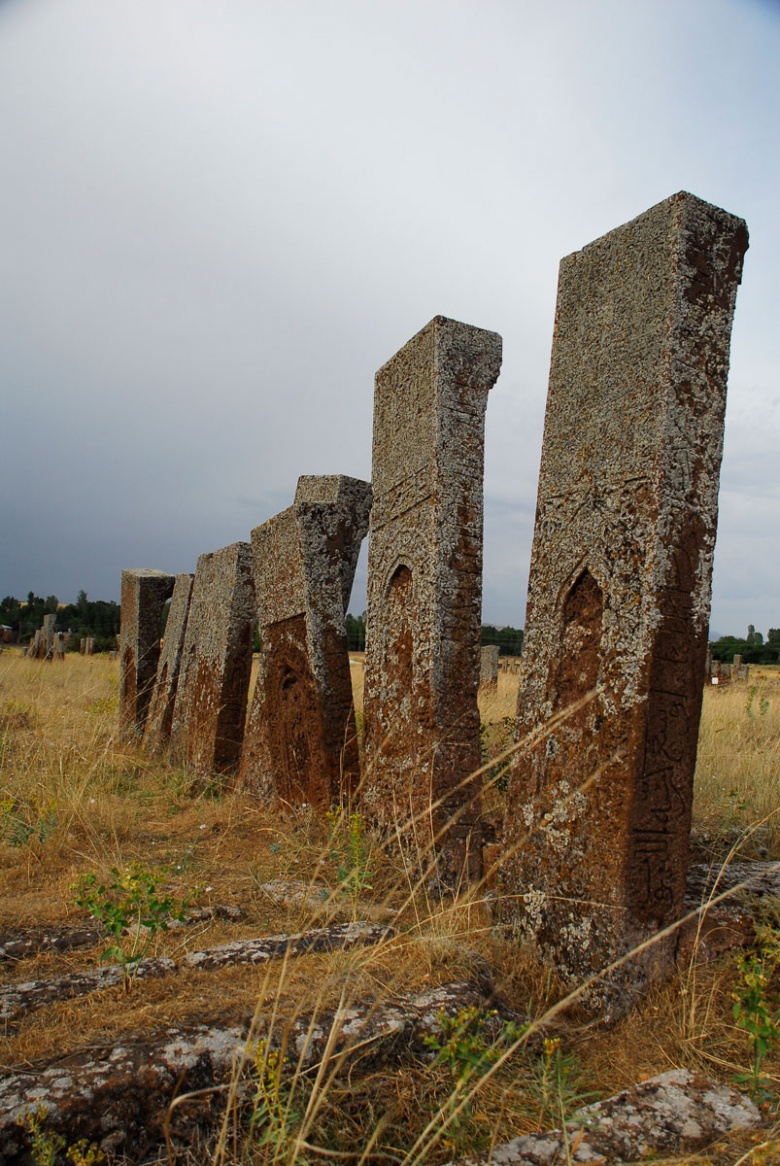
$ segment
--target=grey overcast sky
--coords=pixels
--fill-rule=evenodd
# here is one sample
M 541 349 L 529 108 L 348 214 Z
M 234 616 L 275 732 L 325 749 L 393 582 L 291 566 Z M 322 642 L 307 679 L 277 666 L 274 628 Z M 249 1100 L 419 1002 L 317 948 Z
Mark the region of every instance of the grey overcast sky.
M 523 625 L 559 259 L 682 188 L 746 218 L 752 236 L 735 318 L 711 628 L 714 635 L 780 626 L 777 545 L 780 441 L 780 142 L 780 4 L 771 0 L 216 0 L 0 0 L 0 594 L 118 599 L 122 567 L 194 570 L 197 555 L 249 536 L 250 529 L 291 503 L 298 475 L 328 472 L 370 478 L 373 375 L 431 316 L 444 314 L 503 334 L 505 365 L 487 406 L 484 621 Z M 364 607 L 365 571 L 361 566 L 350 610 Z

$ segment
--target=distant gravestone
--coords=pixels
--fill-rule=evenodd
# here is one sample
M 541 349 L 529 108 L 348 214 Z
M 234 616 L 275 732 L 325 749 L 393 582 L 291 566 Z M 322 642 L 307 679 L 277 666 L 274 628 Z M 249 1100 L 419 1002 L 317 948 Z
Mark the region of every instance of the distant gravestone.
M 153 752 L 160 752 L 167 748 L 170 738 L 175 701 L 177 691 L 194 576 L 190 574 L 178 574 L 175 579 L 172 598 L 159 659 L 154 687 L 147 716 L 144 735 L 144 747 Z
M 172 759 L 202 774 L 226 772 L 237 766 L 241 753 L 252 659 L 252 642 L 255 614 L 251 545 L 245 542 L 239 542 L 199 557 L 193 584 L 171 728 L 170 750 Z
M 481 647 L 480 668 L 480 687 L 487 691 L 497 691 L 499 664 L 499 645 L 489 645 Z
M 36 629 L 33 637 L 25 651 L 25 656 L 32 659 L 40 658 L 45 651 L 45 642 L 42 629 Z
M 174 577 L 162 571 L 149 569 L 123 570 L 121 586 L 121 631 L 119 697 L 120 735 L 126 739 L 142 735 L 154 684 L 160 649 L 161 620 L 163 608 L 173 589 Z M 94 639 L 88 636 L 84 654 L 91 655 L 94 650 Z
M 646 941 L 681 915 L 687 863 L 693 780 L 706 650 L 731 322 L 748 237 L 744 222 L 683 192 L 561 261 L 518 708 L 518 735 L 529 744 L 519 753 L 509 787 L 504 877 L 513 913 L 570 984 L 581 984 Z M 669 972 L 675 945 L 674 936 L 652 945 L 588 989 L 590 1006 L 619 1013 L 652 975 Z
M 252 531 L 260 648 L 259 670 L 242 753 L 241 783 L 267 797 L 273 795 L 294 803 L 306 802 L 326 809 L 349 798 L 359 783 L 359 758 L 344 621 L 360 547 L 367 530 L 371 499 L 371 484 L 344 476 L 300 477 L 293 506 Z
M 53 637 L 51 657 L 52 660 L 64 660 L 65 656 L 65 638 L 63 633 L 59 632 L 55 632 Z
M 502 342 L 499 335 L 437 316 L 377 373 L 375 384 L 372 480 L 374 499 L 370 523 L 364 705 L 365 727 L 364 800 L 368 814 L 381 828 L 402 836 L 435 860 L 437 877 L 448 886 L 479 873 L 481 858 L 479 783 L 468 778 L 480 766 L 478 692 L 482 565 L 484 422 L 488 394 L 500 371 Z
M 47 659 L 52 659 L 54 650 L 55 630 L 57 616 L 54 614 L 46 614 L 43 618 L 43 650 L 42 655 Z

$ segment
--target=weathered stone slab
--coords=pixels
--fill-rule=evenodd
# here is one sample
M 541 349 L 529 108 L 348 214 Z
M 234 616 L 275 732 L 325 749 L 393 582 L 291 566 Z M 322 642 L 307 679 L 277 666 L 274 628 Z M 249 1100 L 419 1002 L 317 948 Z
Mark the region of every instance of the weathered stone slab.
M 144 747 L 153 752 L 162 752 L 169 744 L 183 651 L 194 576 L 190 574 L 178 574 L 175 579 L 171 603 L 144 731 Z
M 225 772 L 237 766 L 241 752 L 252 659 L 252 646 L 255 612 L 251 545 L 245 541 L 199 556 L 193 586 L 171 728 L 170 750 L 172 759 L 203 774 Z
M 36 629 L 32 639 L 25 649 L 24 656 L 30 659 L 35 659 L 39 658 L 42 642 L 43 644 L 42 629 Z
M 386 921 L 396 917 L 397 909 L 390 906 L 364 901 L 356 902 L 352 895 L 341 889 L 333 889 L 325 885 L 297 880 L 272 880 L 259 886 L 259 890 L 270 900 L 290 911 L 297 912 L 300 917 L 306 919 L 320 918 L 335 922 L 341 919 L 354 917 L 356 910 L 365 921 L 373 923 Z
M 284 958 L 295 958 L 309 953 L 339 950 L 377 944 L 395 935 L 394 929 L 369 922 L 352 921 L 295 934 L 247 938 L 186 954 L 179 965 L 169 958 L 145 958 L 133 965 L 131 978 L 139 980 L 169 976 L 184 968 L 213 971 L 229 966 L 251 963 L 256 964 Z M 6 1023 L 45 1005 L 122 985 L 126 978 L 121 965 L 113 964 L 103 967 L 89 968 L 62 976 L 14 983 L 0 989 L 0 1019 Z
M 499 645 L 489 645 L 481 647 L 480 666 L 480 689 L 497 691 L 499 664 Z
M 51 659 L 53 655 L 55 634 L 56 618 L 56 614 L 49 613 L 44 615 L 42 633 L 44 643 L 43 646 L 43 656 L 47 659 Z
M 693 778 L 705 662 L 731 323 L 748 235 L 744 222 L 683 192 L 563 260 L 561 266 L 518 706 L 518 737 L 537 733 L 536 743 L 519 753 L 510 784 L 505 880 L 524 925 L 569 983 L 580 983 L 647 940 L 681 914 L 687 866 Z M 652 946 L 589 993 L 592 1005 L 622 1008 L 650 975 L 671 970 L 673 937 Z
M 189 953 L 182 958 L 182 966 L 204 970 L 216 970 L 225 966 L 248 963 L 258 964 L 287 957 L 294 957 L 313 952 L 323 952 L 377 944 L 393 936 L 394 930 L 385 926 L 357 921 L 307 931 L 297 935 L 282 935 L 238 940 L 201 951 Z
M 119 699 L 120 733 L 126 739 L 142 735 L 154 684 L 160 650 L 161 624 L 163 607 L 171 595 L 175 577 L 159 570 L 141 569 L 122 571 L 121 599 L 120 666 Z M 93 638 L 86 638 L 85 654 L 92 655 L 94 643 Z
M 374 496 L 370 527 L 364 709 L 365 739 L 364 796 L 367 813 L 384 829 L 406 831 L 408 842 L 438 861 L 438 879 L 450 886 L 463 875 L 477 876 L 480 867 L 479 786 L 467 779 L 480 766 L 478 692 L 482 564 L 484 424 L 487 396 L 500 371 L 502 339 L 496 334 L 437 316 L 376 374 L 372 480 Z
M 293 506 L 252 531 L 260 647 L 259 670 L 241 758 L 241 783 L 267 797 L 278 796 L 291 803 L 305 802 L 325 809 L 348 798 L 359 782 L 359 760 L 348 655 L 344 621 L 361 544 L 367 529 L 371 498 L 370 483 L 343 476 L 301 476 Z
M 695 864 L 689 868 L 686 880 L 686 901 L 694 904 L 707 901 L 710 897 L 727 891 L 733 893 L 744 901 L 745 895 L 780 899 L 780 862 L 768 860 L 762 861 L 732 862 L 726 865 Z
M 50 1003 L 84 995 L 122 985 L 125 979 L 125 974 L 120 964 L 93 968 L 63 976 L 15 983 L 0 989 L 0 1020 L 7 1022 L 21 1015 Z M 134 979 L 158 978 L 177 972 L 176 964 L 168 958 L 150 959 L 139 960 L 133 967 L 132 974 Z
M 0 932 L 0 963 L 8 961 L 19 961 L 33 957 L 42 952 L 65 951 L 94 946 L 102 939 L 103 932 L 95 927 L 73 927 L 58 925 L 46 926 L 42 925 L 37 927 L 5 928 Z
M 106 1152 L 124 1153 L 126 1162 L 146 1162 L 162 1141 L 168 1107 L 176 1095 L 226 1084 L 243 1057 L 251 1068 L 256 1039 L 267 1034 L 273 1047 L 282 1050 L 288 1068 L 315 1066 L 328 1054 L 343 1072 L 356 1072 L 356 1061 L 365 1072 L 410 1051 L 430 1056 L 424 1037 L 440 1032 L 440 1014 L 455 1016 L 466 1008 L 482 1010 L 480 1031 L 486 1043 L 496 1039 L 504 1019 L 520 1019 L 472 983 L 455 983 L 398 998 L 391 1004 L 371 1000 L 357 1001 L 340 1010 L 301 1016 L 287 1025 L 279 1021 L 269 1034 L 270 1015 L 256 1017 L 256 1026 L 248 1044 L 249 1018 L 235 1025 L 171 1027 L 155 1035 L 120 1040 L 105 1048 L 58 1057 L 55 1064 L 37 1071 L 13 1072 L 0 1076 L 0 1160 L 7 1166 L 25 1166 L 29 1161 L 29 1134 L 19 1122 L 28 1113 L 40 1113 L 43 1131 L 64 1133 L 71 1144 L 81 1138 L 99 1145 Z M 173 1138 L 186 1138 L 192 1124 L 214 1126 L 220 1117 L 225 1101 L 218 1090 L 175 1110 L 170 1128 Z M 255 1091 L 250 1079 L 248 1091 L 239 1090 L 239 1100 L 248 1099 Z
M 601 1164 L 620 1162 L 624 1163 L 695 1152 L 704 1149 L 725 1134 L 759 1125 L 762 1117 L 748 1096 L 687 1069 L 676 1069 L 648 1080 L 599 1103 L 578 1110 L 565 1131 L 560 1129 L 544 1133 L 524 1135 L 493 1148 L 488 1158 L 465 1157 L 458 1160 L 458 1166 L 550 1166 L 561 1162 Z

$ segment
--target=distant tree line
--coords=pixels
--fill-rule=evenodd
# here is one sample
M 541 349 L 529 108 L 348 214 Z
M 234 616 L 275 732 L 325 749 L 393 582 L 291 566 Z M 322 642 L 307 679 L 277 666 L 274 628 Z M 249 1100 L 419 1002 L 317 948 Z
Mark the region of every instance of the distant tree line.
M 508 626 L 500 629 L 486 624 L 481 630 L 481 646 L 498 645 L 500 655 L 518 656 L 522 654 L 523 631 Z M 365 612 L 361 616 L 346 615 L 345 623 L 348 651 L 365 651 L 365 641 L 366 619 Z
M 10 626 L 16 634 L 14 639 L 23 644 L 31 640 L 36 630 L 42 626 L 44 615 L 56 614 L 55 630 L 72 633 L 68 647 L 77 650 L 79 639 L 83 637 L 93 637 L 96 651 L 113 649 L 116 645 L 115 637 L 120 632 L 120 606 L 114 601 L 90 601 L 85 590 L 80 590 L 75 603 L 61 606 L 56 594 L 44 598 L 29 592 L 25 602 L 8 595 L 0 601 L 0 624 Z
M 770 628 L 765 641 L 761 632 L 756 631 L 754 625 L 749 625 L 746 638 L 742 639 L 730 636 L 720 637 L 712 646 L 712 658 L 725 663 L 732 663 L 735 655 L 741 655 L 744 663 L 753 664 L 771 664 L 780 663 L 780 628 Z
M 508 626 L 500 628 L 490 625 L 483 625 L 481 631 L 481 646 L 499 645 L 499 656 L 521 656 L 524 636 L 523 630 Z
M 365 611 L 362 615 L 355 617 L 348 613 L 345 618 L 345 625 L 348 651 L 365 651 Z

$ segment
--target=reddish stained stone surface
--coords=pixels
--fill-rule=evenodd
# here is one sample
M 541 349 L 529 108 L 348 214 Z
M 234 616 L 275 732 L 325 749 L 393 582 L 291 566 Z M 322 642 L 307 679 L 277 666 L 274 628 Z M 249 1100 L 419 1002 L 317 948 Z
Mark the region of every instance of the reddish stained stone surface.
M 144 747 L 153 752 L 162 752 L 169 744 L 183 650 L 194 576 L 190 574 L 178 574 L 176 578 L 157 669 L 155 682 L 147 715 L 144 736 Z
M 252 658 L 252 645 L 255 614 L 251 545 L 245 542 L 239 542 L 199 557 L 192 591 L 171 728 L 170 749 L 171 758 L 204 774 L 230 770 L 238 764 L 242 745 Z
M 164 572 L 150 569 L 123 570 L 121 588 L 120 674 L 119 699 L 120 734 L 126 739 L 143 733 L 155 679 L 160 650 L 161 622 L 163 607 L 173 590 L 174 577 Z M 92 643 L 89 637 L 85 649 L 85 654 L 91 654 Z
M 480 765 L 478 692 L 481 600 L 484 423 L 487 395 L 501 370 L 501 337 L 493 333 L 437 316 L 376 374 L 372 482 L 375 495 L 370 527 L 366 665 L 364 698 L 365 722 L 364 801 L 368 815 L 383 829 L 405 833 L 408 844 L 427 852 L 434 837 L 439 880 L 452 886 L 462 875 L 478 876 L 481 860 L 479 787 L 467 778 Z
M 252 532 L 261 657 L 241 762 L 241 783 L 267 797 L 277 796 L 293 803 L 305 802 L 327 808 L 352 794 L 359 780 L 359 760 L 344 621 L 360 547 L 367 529 L 371 498 L 370 484 L 341 475 L 300 477 L 294 505 Z
M 514 912 L 569 983 L 580 983 L 681 916 L 687 864 L 693 780 L 707 638 L 731 322 L 748 234 L 744 222 L 683 192 L 563 260 L 561 266 L 518 708 L 520 739 L 571 708 L 575 710 L 518 758 L 510 781 L 504 877 Z M 669 970 L 675 938 L 652 946 L 588 993 L 592 1006 L 619 1012 L 651 976 Z

